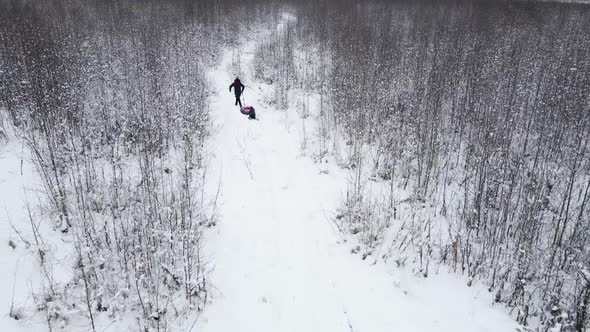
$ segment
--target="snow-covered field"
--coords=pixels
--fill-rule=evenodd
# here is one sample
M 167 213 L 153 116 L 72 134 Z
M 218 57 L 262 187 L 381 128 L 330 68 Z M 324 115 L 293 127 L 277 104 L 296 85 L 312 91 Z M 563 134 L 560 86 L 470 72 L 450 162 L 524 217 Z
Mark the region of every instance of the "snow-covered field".
M 255 106 L 260 121 L 247 120 L 233 104 L 233 94 L 226 91 L 233 78 L 232 57 L 236 50 L 228 50 L 210 75 L 216 94 L 211 97 L 210 106 L 216 132 L 207 147 L 212 157 L 208 166 L 209 188 L 211 196 L 220 188 L 218 224 L 205 234 L 205 256 L 210 261 L 213 298 L 203 313 L 188 320 L 185 330 L 204 331 L 446 331 L 452 332 L 515 331 L 517 326 L 501 307 L 493 307 L 491 295 L 483 288 L 465 286 L 465 281 L 441 269 L 424 280 L 403 269 L 364 260 L 354 254 L 332 223 L 348 174 L 331 160 L 320 166 L 307 157 L 301 148 L 302 134 L 301 119 L 291 106 L 287 112 L 275 110 L 262 100 L 272 87 L 252 80 L 251 68 L 256 44 L 250 41 L 239 53 L 247 104 Z M 40 184 L 27 152 L 18 139 L 11 135 L 8 143 L 0 143 L 0 229 L 2 238 L 0 282 L 0 294 L 2 298 L 0 331 L 42 331 L 48 328 L 42 322 L 25 319 L 35 306 L 30 292 L 35 289 L 35 281 L 43 277 L 34 252 L 40 246 L 60 247 L 60 233 L 40 225 L 48 243 L 26 249 L 20 245 L 12 249 L 10 240 L 19 236 L 10 225 L 10 221 L 30 239 L 32 235 L 25 204 L 25 191 L 34 214 Z M 123 331 L 131 327 L 104 321 L 98 330 Z M 20 310 L 24 319 L 16 320 L 9 316 L 14 293 L 14 310 Z M 89 330 L 90 326 L 67 326 L 65 330 Z M 55 264 L 66 270 L 73 263 L 59 260 Z M 312 126 L 313 116 L 305 120 Z

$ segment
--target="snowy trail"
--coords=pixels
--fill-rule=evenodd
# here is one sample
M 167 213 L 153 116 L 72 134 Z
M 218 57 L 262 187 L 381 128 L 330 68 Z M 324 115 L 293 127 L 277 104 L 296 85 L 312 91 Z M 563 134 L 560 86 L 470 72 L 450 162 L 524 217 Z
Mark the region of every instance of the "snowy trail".
M 218 131 L 210 145 L 214 155 L 209 172 L 209 179 L 221 179 L 220 220 L 215 229 L 207 236 L 207 247 L 215 266 L 211 279 L 219 293 L 196 324 L 203 331 L 514 331 L 515 324 L 505 315 L 479 302 L 471 303 L 468 292 L 459 294 L 457 298 L 440 299 L 441 296 L 454 297 L 454 291 L 441 289 L 424 299 L 419 291 L 406 295 L 394 285 L 394 278 L 382 267 L 369 265 L 350 253 L 346 247 L 338 243 L 338 237 L 327 220 L 325 210 L 334 210 L 344 180 L 336 175 L 320 173 L 312 161 L 299 155 L 300 140 L 296 133 L 291 133 L 286 129 L 284 112 L 264 108 L 250 70 L 255 45 L 251 44 L 243 49 L 240 60 L 247 76 L 242 78 L 246 85 L 245 96 L 248 104 L 256 107 L 262 121 L 251 121 L 239 113 L 228 87 L 234 78 L 230 72 L 231 52 L 227 52 L 211 76 L 216 94 L 212 100 L 211 112 Z

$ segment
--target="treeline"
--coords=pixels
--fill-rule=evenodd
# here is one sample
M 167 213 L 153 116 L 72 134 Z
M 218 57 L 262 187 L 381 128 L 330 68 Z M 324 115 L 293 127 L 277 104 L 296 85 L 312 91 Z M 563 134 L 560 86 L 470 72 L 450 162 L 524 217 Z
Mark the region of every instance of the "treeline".
M 207 73 L 209 67 L 215 65 L 224 47 L 236 46 L 241 35 L 251 27 L 241 19 L 247 7 L 254 22 L 270 22 L 277 7 L 254 1 L 12 1 L 0 1 L 0 107 L 34 155 L 34 162 L 44 182 L 50 213 L 45 220 L 31 220 L 33 240 L 45 278 L 42 294 L 35 294 L 37 309 L 44 313 L 50 330 L 80 316 L 86 318 L 94 331 L 98 320 L 120 318 L 131 312 L 141 312 L 139 323 L 141 330 L 168 330 L 191 310 L 202 310 L 208 296 L 207 266 L 200 252 L 204 229 L 215 223 L 215 197 L 205 197 L 203 187 L 208 178 L 203 147 L 210 132 Z M 64 281 L 53 278 L 54 261 L 35 224 L 50 221 L 72 248 L 71 279 Z
M 362 246 L 363 257 L 377 256 L 412 266 L 425 277 L 442 262 L 471 281 L 482 280 L 495 295 L 495 301 L 507 304 L 519 323 L 539 326 L 539 331 L 557 327 L 564 331 L 584 331 L 588 326 L 588 305 L 590 301 L 590 109 L 590 6 L 558 3 L 470 1 L 322 1 L 298 6 L 297 23 L 282 33 L 281 52 L 259 51 L 286 65 L 275 71 L 278 80 L 292 67 L 299 68 L 289 78 L 291 86 L 320 96 L 319 137 L 330 138 L 332 143 L 321 143 L 337 156 L 344 152 L 343 166 L 351 169 L 352 179 L 337 220 L 341 228 L 357 236 Z

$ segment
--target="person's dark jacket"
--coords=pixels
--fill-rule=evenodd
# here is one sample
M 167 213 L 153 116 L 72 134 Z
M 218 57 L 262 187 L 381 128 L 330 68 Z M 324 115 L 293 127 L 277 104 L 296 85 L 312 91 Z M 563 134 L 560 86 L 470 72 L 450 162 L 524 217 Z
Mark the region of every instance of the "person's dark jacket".
M 245 87 L 238 78 L 229 86 L 229 91 L 231 92 L 232 87 L 234 88 L 234 92 L 237 98 L 238 97 L 242 94 L 243 90 L 244 92 Z

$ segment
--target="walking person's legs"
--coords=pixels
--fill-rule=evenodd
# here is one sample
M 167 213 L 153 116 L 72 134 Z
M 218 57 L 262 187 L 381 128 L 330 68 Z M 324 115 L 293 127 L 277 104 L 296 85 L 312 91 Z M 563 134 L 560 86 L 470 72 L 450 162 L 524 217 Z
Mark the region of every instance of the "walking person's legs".
M 240 100 L 240 95 L 236 95 L 236 100 L 235 105 L 238 105 L 238 103 L 240 107 L 242 107 L 241 98 Z

